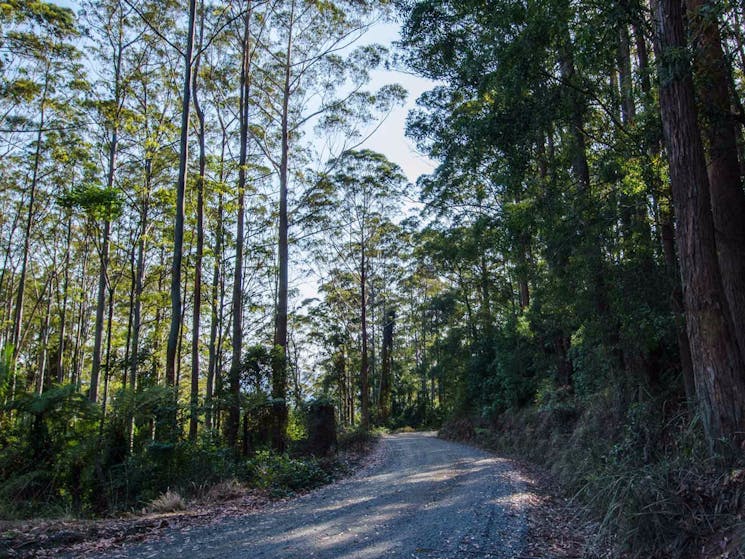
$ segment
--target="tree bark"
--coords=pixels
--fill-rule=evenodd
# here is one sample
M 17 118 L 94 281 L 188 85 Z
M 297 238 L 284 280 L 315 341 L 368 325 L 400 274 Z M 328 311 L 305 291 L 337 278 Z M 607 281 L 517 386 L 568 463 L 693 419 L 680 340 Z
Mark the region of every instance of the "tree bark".
M 287 385 L 287 363 L 289 256 L 288 233 L 289 226 L 288 211 L 289 163 L 289 104 L 291 92 L 291 68 L 293 48 L 293 37 L 295 0 L 293 0 L 289 18 L 285 58 L 282 97 L 281 132 L 281 154 L 279 170 L 279 189 L 278 272 L 278 287 L 275 323 L 274 349 L 276 353 L 273 363 L 272 386 L 272 398 L 278 401 L 284 401 L 284 404 L 275 406 L 277 414 L 273 421 L 272 446 L 276 451 L 283 451 L 286 443 L 287 411 L 286 403 Z
M 68 212 L 66 226 L 65 253 L 63 261 L 63 270 L 62 301 L 60 311 L 60 326 L 58 340 L 59 349 L 58 350 L 56 367 L 57 375 L 56 381 L 60 385 L 64 383 L 64 355 L 66 346 L 67 316 L 67 311 L 69 296 L 69 280 L 72 232 L 72 212 Z
M 177 354 L 181 329 L 182 301 L 181 291 L 185 209 L 185 191 L 188 168 L 188 140 L 191 103 L 192 69 L 196 19 L 196 0 L 190 0 L 189 7 L 187 42 L 184 57 L 184 73 L 182 95 L 179 160 L 179 167 L 176 188 L 176 199 L 174 233 L 174 246 L 171 273 L 171 317 L 166 356 L 166 384 L 175 387 Z
M 360 401 L 361 405 L 360 409 L 361 417 L 360 425 L 363 430 L 368 430 L 370 426 L 369 376 L 368 334 L 367 329 L 367 266 L 364 242 L 363 240 L 360 257 L 360 293 L 361 347 L 360 384 L 361 397 Z M 362 235 L 364 239 L 364 231 Z
M 88 396 L 91 402 L 97 402 L 103 340 L 105 306 L 108 281 L 108 271 L 111 223 L 110 219 L 106 218 L 103 229 L 101 242 L 99 272 L 94 338 L 90 384 Z M 110 177 L 113 185 L 113 161 L 115 149 L 111 148 Z M 115 140 L 111 139 L 113 145 Z
M 23 308 L 25 300 L 25 288 L 28 264 L 30 252 L 31 232 L 34 223 L 35 203 L 37 193 L 42 144 L 42 136 L 45 123 L 45 111 L 50 78 L 49 74 L 50 70 L 49 63 L 47 64 L 39 111 L 40 117 L 36 140 L 29 196 L 28 210 L 24 230 L 23 247 L 20 274 L 13 319 L 13 331 L 11 340 L 12 348 L 11 381 L 11 400 L 14 396 L 16 384 L 16 369 L 22 336 Z
M 684 23 L 683 2 L 679 0 L 657 0 L 655 4 L 657 41 L 656 45 L 660 79 L 660 105 L 668 155 L 675 215 L 677 221 L 676 240 L 680 262 L 685 312 L 699 407 L 708 440 L 713 451 L 724 443 L 739 446 L 745 434 L 745 378 L 742 361 L 733 330 L 734 326 L 729 313 L 718 264 L 706 162 L 698 123 L 691 70 L 684 54 L 687 46 Z
M 236 238 L 236 250 L 232 299 L 232 354 L 229 381 L 230 403 L 226 428 L 226 436 L 228 444 L 231 448 L 236 448 L 240 423 L 240 376 L 242 356 L 243 318 L 242 288 L 243 284 L 243 255 L 245 208 L 246 175 L 250 86 L 250 33 L 251 5 L 249 1 L 244 18 L 244 25 L 242 41 L 242 60 L 240 84 L 240 145 L 238 191 L 238 208 Z
M 192 85 L 194 109 L 198 119 L 199 173 L 197 180 L 197 238 L 194 268 L 194 282 L 192 316 L 191 367 L 189 440 L 196 441 L 198 423 L 198 411 L 200 366 L 199 351 L 202 279 L 202 267 L 204 247 L 204 206 L 206 159 L 205 130 L 205 116 L 199 102 L 199 67 L 202 55 L 197 55 L 194 66 L 193 81 Z M 199 36 L 199 44 L 198 51 L 201 51 L 204 40 L 204 5 L 200 13 Z
M 688 0 L 688 19 L 691 35 L 695 38 L 694 65 L 695 84 L 702 111 L 701 119 L 703 131 L 708 143 L 708 174 L 716 247 L 723 285 L 742 358 L 745 362 L 745 197 L 740 172 L 737 129 L 731 108 L 729 68 L 722 46 L 718 22 L 712 0 Z
M 392 309 L 386 309 L 383 314 L 384 319 L 382 339 L 382 357 L 380 387 L 380 397 L 379 401 L 381 422 L 384 426 L 390 418 L 391 408 L 392 384 L 392 359 L 393 339 L 395 320 L 395 311 Z

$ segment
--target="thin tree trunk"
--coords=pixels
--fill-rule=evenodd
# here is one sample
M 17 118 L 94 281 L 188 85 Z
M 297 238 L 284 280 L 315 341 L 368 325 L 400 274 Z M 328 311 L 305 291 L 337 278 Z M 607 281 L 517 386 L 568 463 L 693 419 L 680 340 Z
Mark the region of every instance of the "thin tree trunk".
M 136 390 L 140 356 L 139 350 L 142 321 L 141 315 L 142 303 L 142 296 L 144 289 L 144 276 L 146 256 L 146 237 L 149 224 L 149 205 L 151 170 L 151 159 L 146 159 L 145 167 L 144 191 L 142 201 L 142 212 L 140 218 L 140 227 L 137 251 L 137 260 L 135 272 L 135 287 L 132 332 L 132 345 L 130 371 L 130 389 Z
M 111 227 L 111 216 L 107 215 L 104 223 L 100 256 L 99 278 L 94 336 L 94 347 L 92 359 L 91 380 L 89 392 L 89 399 L 95 403 L 98 399 L 98 389 L 101 360 L 101 353 L 103 337 L 105 302 L 105 296 L 108 283 L 108 271 Z M 121 34 L 122 19 L 120 17 L 119 26 L 119 40 L 114 60 L 114 101 L 117 111 L 114 120 L 108 154 L 107 186 L 109 190 L 113 189 L 117 161 L 119 137 L 119 112 L 122 106 L 121 72 L 124 47 Z
M 125 355 L 123 368 L 122 387 L 125 388 L 128 386 L 128 374 L 131 369 L 130 359 L 132 354 L 132 340 L 134 317 L 134 311 L 136 287 L 136 252 L 137 244 L 134 237 L 132 240 L 132 246 L 129 252 L 130 276 L 130 285 L 128 297 L 127 327 L 125 349 Z
M 57 376 L 56 380 L 58 384 L 64 384 L 64 355 L 66 347 L 67 315 L 67 310 L 69 295 L 69 283 L 72 231 L 72 212 L 68 211 L 66 228 L 65 251 L 63 262 L 63 271 L 62 300 L 60 311 L 60 326 L 58 340 L 59 347 L 56 366 L 57 370 Z
M 367 321 L 367 265 L 365 251 L 363 242 L 360 258 L 360 288 L 361 298 L 360 302 L 361 338 L 361 355 L 360 378 L 361 402 L 361 420 L 360 425 L 363 430 L 368 430 L 370 426 L 369 380 L 368 378 L 369 370 L 368 344 Z
M 107 218 L 104 224 L 100 254 L 100 258 L 98 288 L 95 325 L 94 330 L 94 343 L 89 393 L 89 400 L 93 402 L 98 402 L 98 391 L 101 361 L 101 354 L 103 341 L 104 319 L 106 295 L 108 280 L 108 271 L 110 240 L 111 221 Z M 110 167 L 110 175 L 113 182 L 113 167 Z M 111 154 L 112 159 L 115 150 L 112 149 Z
M 218 200 L 218 211 L 216 227 L 216 239 L 214 253 L 213 273 L 211 291 L 211 314 L 208 365 L 208 374 L 205 398 L 206 403 L 205 426 L 209 431 L 213 426 L 213 404 L 212 400 L 214 392 L 215 382 L 218 370 L 218 337 L 221 309 L 221 299 L 220 294 L 223 233 L 223 196 L 220 192 Z
M 14 397 L 16 385 L 16 369 L 22 336 L 23 308 L 25 300 L 25 293 L 27 272 L 30 250 L 31 231 L 33 226 L 41 155 L 43 130 L 45 125 L 45 114 L 49 83 L 49 75 L 50 69 L 49 62 L 46 63 L 44 85 L 40 102 L 39 115 L 39 128 L 37 132 L 29 196 L 28 210 L 24 230 L 23 247 L 18 289 L 14 313 L 13 333 L 11 339 L 12 349 L 11 384 L 10 399 Z
M 43 394 L 47 370 L 49 333 L 52 297 L 51 292 L 51 277 L 47 280 L 48 286 L 42 294 L 48 291 L 46 308 L 42 325 L 39 335 L 39 339 L 41 354 L 39 369 L 36 385 L 36 391 L 37 395 Z
M 205 128 L 205 116 L 198 99 L 199 87 L 199 66 L 202 55 L 198 55 L 195 60 L 192 89 L 194 106 L 198 121 L 199 167 L 199 175 L 197 181 L 197 241 L 194 267 L 195 273 L 194 279 L 191 352 L 191 377 L 189 439 L 195 441 L 197 436 L 200 362 L 199 357 L 200 322 L 201 308 L 202 266 L 204 246 L 204 204 L 206 161 Z M 200 13 L 199 36 L 199 44 L 198 51 L 201 51 L 204 40 L 204 5 Z
M 249 107 L 250 103 L 250 39 L 251 5 L 249 0 L 244 18 L 244 25 L 242 41 L 242 60 L 240 84 L 240 145 L 238 191 L 238 209 L 236 233 L 236 250 L 232 299 L 232 352 L 229 383 L 230 403 L 226 428 L 226 438 L 230 448 L 236 448 L 240 423 L 240 375 L 242 355 L 243 325 L 243 248 L 245 232 L 245 202 Z
M 101 426 L 101 430 L 103 428 L 107 413 L 108 398 L 111 375 L 111 347 L 114 306 L 114 296 L 115 290 L 110 287 L 108 295 L 108 311 L 106 331 L 106 345 L 104 365 L 104 386 L 102 403 Z
M 277 402 L 285 402 L 281 404 L 275 404 L 276 416 L 273 421 L 272 444 L 273 448 L 280 452 L 284 450 L 288 413 L 286 402 L 287 382 L 287 361 L 289 258 L 288 231 L 289 226 L 288 213 L 289 151 L 289 103 L 291 92 L 291 78 L 295 0 L 292 0 L 288 25 L 288 34 L 284 65 L 284 75 L 282 95 L 281 136 L 281 155 L 279 173 L 279 189 L 278 274 L 277 310 L 276 308 L 274 347 L 276 354 L 273 361 L 272 396 Z
M 382 338 L 382 347 L 381 351 L 382 355 L 380 391 L 380 420 L 384 426 L 390 418 L 391 410 L 392 376 L 392 358 L 393 336 L 395 321 L 395 311 L 389 308 L 384 310 L 383 316 L 384 320 Z
M 175 388 L 176 374 L 176 361 L 181 329 L 182 303 L 181 291 L 185 209 L 185 192 L 188 167 L 188 140 L 191 103 L 192 68 L 196 21 L 196 0 L 189 0 L 189 12 L 187 41 L 184 57 L 184 73 L 182 94 L 178 177 L 176 187 L 176 199 L 174 233 L 174 246 L 171 273 L 171 316 L 169 334 L 167 342 L 166 365 L 166 384 Z M 175 415 L 172 420 L 175 428 Z
M 76 325 L 76 332 L 73 356 L 73 365 L 71 375 L 71 383 L 78 387 L 80 386 L 83 361 L 82 347 L 87 336 L 87 306 L 86 301 L 87 297 L 87 293 L 84 289 L 78 307 L 78 319 Z M 87 276 L 87 268 L 89 252 L 89 239 L 86 233 L 83 250 L 83 256 L 81 264 L 79 281 L 81 286 L 85 286 L 85 279 Z

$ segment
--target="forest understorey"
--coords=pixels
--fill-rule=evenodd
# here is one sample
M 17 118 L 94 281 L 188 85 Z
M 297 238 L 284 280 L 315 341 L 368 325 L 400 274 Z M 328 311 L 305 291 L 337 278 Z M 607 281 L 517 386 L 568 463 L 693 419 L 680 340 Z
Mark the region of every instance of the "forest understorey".
M 445 423 L 439 433 L 440 438 L 466 443 L 510 457 L 524 472 L 532 493 L 526 558 L 644 559 L 740 559 L 745 557 L 745 469 L 729 464 L 697 464 L 693 457 L 686 458 L 680 450 L 635 468 L 613 468 L 616 453 L 624 446 L 623 435 L 608 433 L 602 451 L 589 448 L 588 441 L 598 442 L 602 437 L 589 437 L 587 433 L 602 430 L 602 420 L 590 409 L 571 421 L 556 410 L 531 409 L 507 412 L 495 420 L 472 418 L 455 419 Z
M 148 507 L 119 516 L 101 519 L 82 519 L 72 518 L 8 521 L 0 520 L 0 559 L 11 558 L 54 558 L 66 554 L 84 554 L 105 552 L 122 546 L 155 538 L 169 530 L 188 531 L 197 527 L 217 523 L 227 518 L 236 517 L 260 510 L 269 504 L 292 499 L 316 488 L 288 492 L 271 489 L 249 488 L 235 481 L 224 481 L 205 491 L 203 496 L 191 500 L 181 501 L 182 510 L 170 512 L 151 512 Z M 372 436 L 326 460 L 326 468 L 331 474 L 329 484 L 354 475 L 368 465 L 378 439 Z

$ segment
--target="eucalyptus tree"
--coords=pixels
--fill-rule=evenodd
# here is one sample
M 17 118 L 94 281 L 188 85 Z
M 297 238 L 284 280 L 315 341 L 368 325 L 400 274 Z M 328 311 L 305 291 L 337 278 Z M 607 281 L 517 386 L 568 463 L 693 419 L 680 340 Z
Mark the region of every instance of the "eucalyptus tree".
M 146 285 L 148 266 L 152 258 L 151 250 L 159 243 L 159 234 L 167 227 L 164 221 L 167 208 L 166 184 L 173 180 L 171 170 L 175 165 L 175 156 L 170 148 L 171 140 L 178 128 L 172 117 L 177 111 L 177 96 L 172 87 L 173 75 L 169 69 L 171 61 L 162 48 L 153 47 L 154 38 L 146 36 L 132 53 L 138 67 L 128 81 L 132 91 L 129 106 L 133 119 L 132 145 L 127 149 L 128 160 L 124 163 L 122 171 L 129 176 L 127 194 L 133 239 L 131 250 L 131 282 L 130 329 L 127 343 L 129 371 L 125 376 L 131 389 L 138 387 L 141 372 L 144 326 L 147 322 L 143 316 L 143 304 L 147 298 Z
M 683 3 L 670 0 L 655 1 L 655 20 L 660 81 L 660 106 L 667 147 L 676 220 L 676 240 L 684 289 L 684 304 L 699 407 L 708 439 L 713 450 L 724 440 L 738 444 L 742 441 L 745 410 L 742 405 L 745 397 L 745 365 L 738 347 L 735 324 L 729 312 L 718 259 L 709 179 L 695 101 L 696 97 L 691 66 L 686 58 L 678 54 L 687 48 Z
M 323 190 L 330 192 L 331 200 L 328 206 L 329 229 L 335 233 L 328 241 L 326 261 L 352 275 L 357 285 L 356 302 L 360 327 L 360 357 L 361 425 L 363 429 L 369 429 L 371 416 L 369 375 L 370 367 L 368 314 L 370 309 L 370 297 L 371 273 L 386 238 L 394 235 L 396 227 L 393 220 L 407 181 L 400 168 L 380 154 L 367 150 L 357 151 L 347 151 L 334 161 L 332 171 L 322 175 Z
M 129 115 L 125 109 L 125 104 L 131 92 L 125 83 L 128 76 L 126 53 L 135 43 L 137 35 L 133 28 L 134 11 L 121 0 L 112 0 L 104 3 L 89 3 L 84 6 L 85 19 L 90 30 L 90 34 L 96 48 L 97 68 L 101 73 L 98 77 L 96 85 L 98 95 L 94 102 L 100 128 L 103 164 L 103 189 L 112 193 L 117 187 L 116 180 L 122 130 Z M 99 381 L 102 358 L 102 351 L 109 266 L 113 214 L 103 212 L 98 253 L 100 259 L 93 349 L 89 395 L 89 399 L 95 403 L 98 399 Z
M 167 344 L 166 365 L 166 383 L 177 391 L 176 383 L 177 353 L 181 329 L 182 305 L 182 270 L 185 206 L 188 157 L 190 116 L 192 105 L 191 95 L 193 86 L 192 79 L 197 13 L 197 0 L 189 0 L 188 7 L 187 33 L 183 52 L 183 84 L 181 94 L 181 117 L 179 147 L 179 164 L 176 187 L 176 200 L 174 230 L 174 240 L 170 290 L 171 298 L 171 309 L 170 326 Z
M 308 129 L 314 126 L 320 130 L 334 129 L 341 133 L 345 146 L 359 134 L 360 128 L 403 97 L 402 88 L 395 86 L 385 87 L 375 93 L 364 92 L 363 87 L 369 80 L 369 72 L 383 62 L 384 51 L 378 46 L 359 47 L 343 55 L 381 15 L 378 3 L 341 1 L 320 3 L 301 0 L 289 0 L 270 4 L 267 16 L 274 32 L 262 42 L 271 62 L 260 70 L 265 74 L 259 104 L 264 118 L 254 124 L 256 137 L 277 175 L 278 187 L 278 219 L 277 252 L 278 279 L 274 327 L 274 344 L 276 356 L 273 372 L 272 396 L 278 404 L 274 442 L 275 448 L 283 448 L 287 416 L 286 400 L 287 390 L 287 362 L 288 316 L 291 228 L 298 224 L 296 208 L 301 208 L 313 191 L 303 187 L 301 170 L 307 161 L 301 138 Z M 335 154 L 321 151 L 313 157 L 325 159 Z
M 7 266 L 13 246 L 12 237 L 16 230 L 20 229 L 21 236 L 17 283 L 13 299 L 12 330 L 6 342 L 11 349 L 11 394 L 16 384 L 15 368 L 26 334 L 24 330 L 26 298 L 35 232 L 39 213 L 57 193 L 50 181 L 49 165 L 53 168 L 53 148 L 59 132 L 69 125 L 75 125 L 80 112 L 78 103 L 84 82 L 76 48 L 70 43 L 77 35 L 72 11 L 43 2 L 31 6 L 13 2 L 2 13 L 1 25 L 3 31 L 2 46 L 0 103 L 2 107 L 3 139 L 6 162 L 19 164 L 19 170 L 6 178 L 13 182 L 5 184 L 19 189 L 9 196 L 18 200 L 18 213 L 11 225 L 5 261 Z
M 719 3 L 708 0 L 688 0 L 687 5 L 687 22 L 694 49 L 693 71 L 699 107 L 702 133 L 707 143 L 707 169 L 718 259 L 723 285 L 741 354 L 745 360 L 745 191 L 742 187 L 741 155 L 738 147 L 740 126 L 732 109 L 739 106 L 739 112 L 742 117 L 742 104 L 737 92 L 732 86 L 733 79 L 730 63 L 724 49 L 721 33 L 721 19 Z

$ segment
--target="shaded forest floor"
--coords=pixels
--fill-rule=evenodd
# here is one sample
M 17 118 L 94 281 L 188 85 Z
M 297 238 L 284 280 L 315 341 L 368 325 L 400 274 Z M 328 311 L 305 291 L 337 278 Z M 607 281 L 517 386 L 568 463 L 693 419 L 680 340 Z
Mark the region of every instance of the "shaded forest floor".
M 295 497 L 303 492 L 283 493 L 266 489 L 246 488 L 234 482 L 217 484 L 201 498 L 185 502 L 183 510 L 171 512 L 150 512 L 146 509 L 117 517 L 98 519 L 79 519 L 71 518 L 0 521 L 0 559 L 13 558 L 53 558 L 65 554 L 83 554 L 101 552 L 136 542 L 141 542 L 158 536 L 165 530 L 177 529 L 182 531 L 219 522 L 223 519 L 238 516 L 261 509 L 271 503 Z M 334 473 L 331 484 L 352 475 L 369 464 L 369 458 L 378 440 L 371 438 L 366 442 L 355 445 L 337 455 L 329 469 Z

